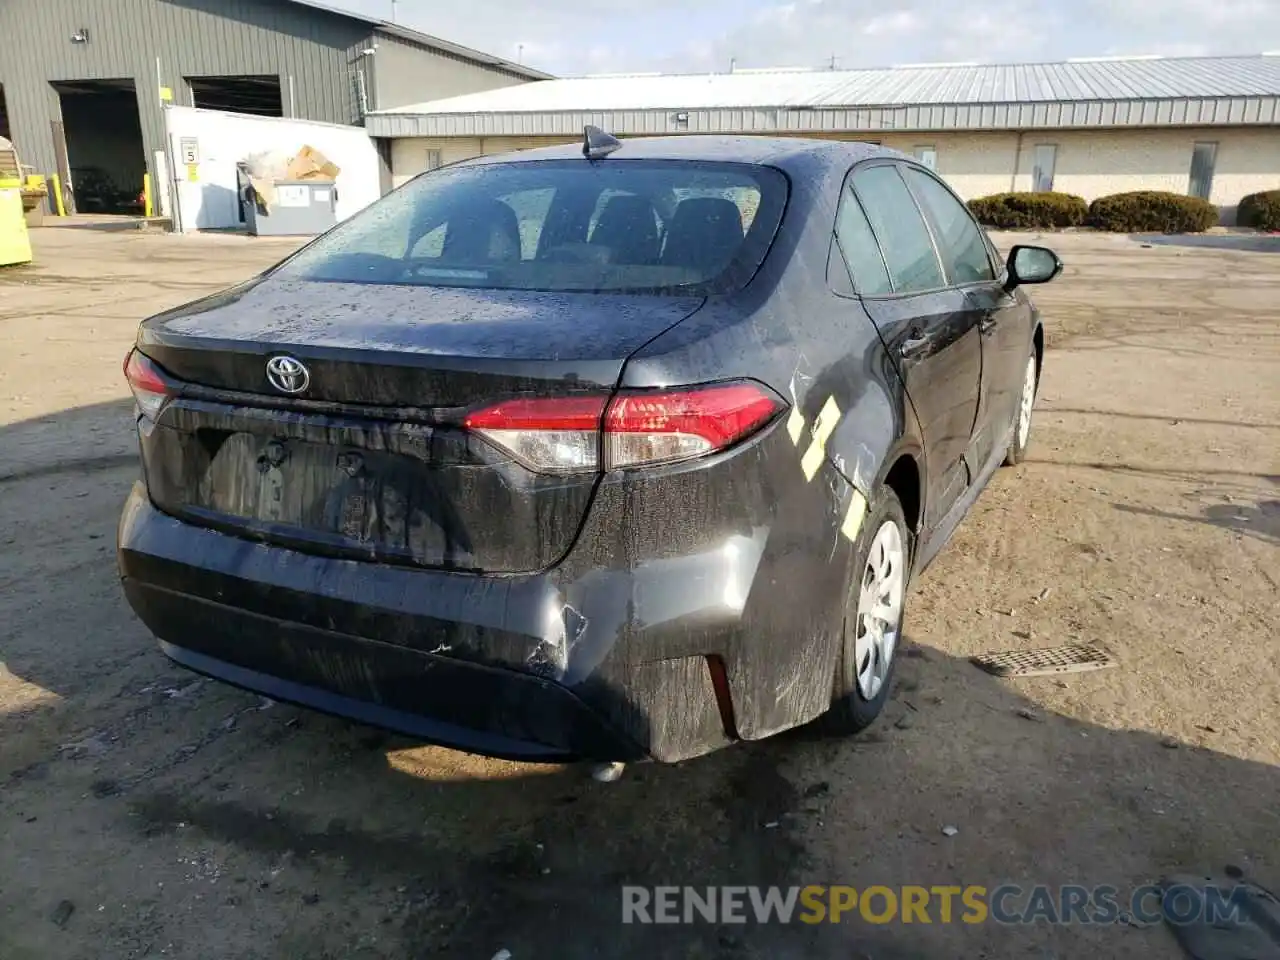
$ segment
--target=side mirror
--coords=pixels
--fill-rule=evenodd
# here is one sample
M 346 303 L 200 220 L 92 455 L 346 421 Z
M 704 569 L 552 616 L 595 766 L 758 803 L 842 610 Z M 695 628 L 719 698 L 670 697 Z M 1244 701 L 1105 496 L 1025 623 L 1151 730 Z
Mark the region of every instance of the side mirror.
M 1040 284 L 1049 282 L 1058 276 L 1064 268 L 1063 262 L 1053 251 L 1043 247 L 1024 245 L 1016 245 L 1011 250 L 1007 260 L 1007 277 L 1005 289 L 1010 292 L 1018 286 L 1026 284 Z

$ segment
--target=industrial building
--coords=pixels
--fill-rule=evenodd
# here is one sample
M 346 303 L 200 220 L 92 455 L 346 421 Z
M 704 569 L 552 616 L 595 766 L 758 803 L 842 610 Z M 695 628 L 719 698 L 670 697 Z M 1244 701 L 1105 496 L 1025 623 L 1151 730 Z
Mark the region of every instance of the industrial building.
M 1219 206 L 1228 224 L 1242 195 L 1280 187 L 1280 55 L 1204 58 L 1147 57 L 1004 65 L 948 64 L 842 71 L 743 71 L 711 75 L 634 75 L 551 80 L 371 112 L 365 124 L 371 136 L 390 139 L 393 180 L 397 183 L 434 166 L 473 156 L 564 142 L 580 137 L 583 124 L 595 124 L 619 136 L 719 133 L 757 134 L 869 140 L 910 153 L 936 169 L 966 199 L 1003 191 L 1059 190 L 1091 198 L 1126 190 L 1155 189 L 1202 196 Z
M 39 174 L 58 174 L 69 209 L 126 213 L 136 206 L 145 173 L 164 176 L 164 153 L 178 154 L 177 145 L 165 143 L 164 106 L 169 104 L 341 124 L 360 124 L 371 110 L 471 93 L 548 77 L 544 73 L 390 23 L 301 0 L 3 0 L 0 4 L 0 135 L 13 139 L 23 163 Z

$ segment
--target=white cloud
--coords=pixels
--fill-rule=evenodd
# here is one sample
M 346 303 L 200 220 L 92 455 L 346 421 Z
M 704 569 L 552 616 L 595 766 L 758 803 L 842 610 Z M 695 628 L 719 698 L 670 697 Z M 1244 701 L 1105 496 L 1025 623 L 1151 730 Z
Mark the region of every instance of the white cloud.
M 787 3 L 778 6 L 768 7 L 755 14 L 752 21 L 756 24 L 765 26 L 786 24 L 796 14 L 796 3 Z
M 1274 0 L 1163 0 L 1158 9 L 1158 19 L 1174 19 L 1214 26 L 1245 24 L 1255 22 L 1265 22 L 1269 16 L 1274 23 L 1276 11 Z M 1150 5 L 1130 0 L 1119 5 L 1118 12 L 1131 18 L 1157 19 L 1152 16 L 1153 9 Z
M 1096 17 L 1102 29 L 1096 35 L 1099 45 L 1125 54 L 1148 53 L 1169 56 L 1232 53 L 1259 53 L 1280 37 L 1280 4 L 1273 0 L 1162 0 L 1157 7 L 1148 0 L 1086 0 L 1081 5 L 1082 23 Z
M 859 29 L 862 34 L 868 36 L 876 36 L 909 33 L 914 32 L 922 28 L 924 24 L 917 14 L 908 8 L 891 14 L 875 16 L 863 23 Z M 822 0 L 812 0 L 820 3 Z
M 891 6 L 882 0 L 547 0 L 479 0 L 454 6 L 427 0 L 400 0 L 401 22 L 512 59 L 523 42 L 523 62 L 562 74 L 633 70 L 726 70 L 732 57 L 740 67 L 827 65 L 833 56 L 842 68 L 936 61 L 1033 61 L 1085 56 L 1151 53 L 1174 55 L 1257 52 L 1280 47 L 1280 0 L 906 0 Z M 380 16 L 389 16 L 390 0 L 330 0 Z

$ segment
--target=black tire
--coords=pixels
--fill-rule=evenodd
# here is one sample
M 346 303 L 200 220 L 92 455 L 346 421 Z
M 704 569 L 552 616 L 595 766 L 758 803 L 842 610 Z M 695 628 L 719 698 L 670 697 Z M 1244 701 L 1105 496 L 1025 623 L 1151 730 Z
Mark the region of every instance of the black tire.
M 1032 410 L 1028 414 L 1029 419 L 1025 433 L 1020 430 L 1022 406 L 1027 385 L 1025 375 L 1023 387 L 1019 395 L 1019 402 L 1014 411 L 1011 436 L 1004 462 L 1005 466 L 1014 466 L 1025 461 L 1032 434 L 1034 402 L 1038 393 L 1039 371 L 1034 349 L 1029 356 L 1029 364 L 1035 368 L 1034 380 L 1031 386 L 1031 396 Z
M 904 602 L 909 581 L 913 542 L 902 507 L 896 494 L 889 487 L 880 487 L 873 496 L 855 541 L 842 635 L 838 652 L 832 704 L 822 723 L 826 732 L 839 736 L 855 734 L 870 726 L 880 714 L 890 697 L 895 669 L 903 645 L 902 615 L 899 616 L 897 645 L 889 660 L 888 671 L 877 694 L 868 700 L 859 688 L 856 676 L 855 639 L 859 590 L 867 568 L 869 553 L 876 534 L 888 520 L 898 525 L 903 548 Z

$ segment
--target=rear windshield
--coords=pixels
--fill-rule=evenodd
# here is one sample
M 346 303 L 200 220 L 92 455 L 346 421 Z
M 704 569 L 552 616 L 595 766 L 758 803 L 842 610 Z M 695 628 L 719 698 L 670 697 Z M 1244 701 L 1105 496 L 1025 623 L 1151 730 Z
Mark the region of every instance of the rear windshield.
M 325 281 L 544 291 L 636 291 L 704 294 L 732 290 L 744 285 L 759 267 L 777 229 L 786 200 L 787 180 L 778 170 L 753 164 L 608 159 L 591 164 L 584 159 L 470 165 L 439 170 L 420 176 L 318 239 L 280 267 L 278 276 Z

